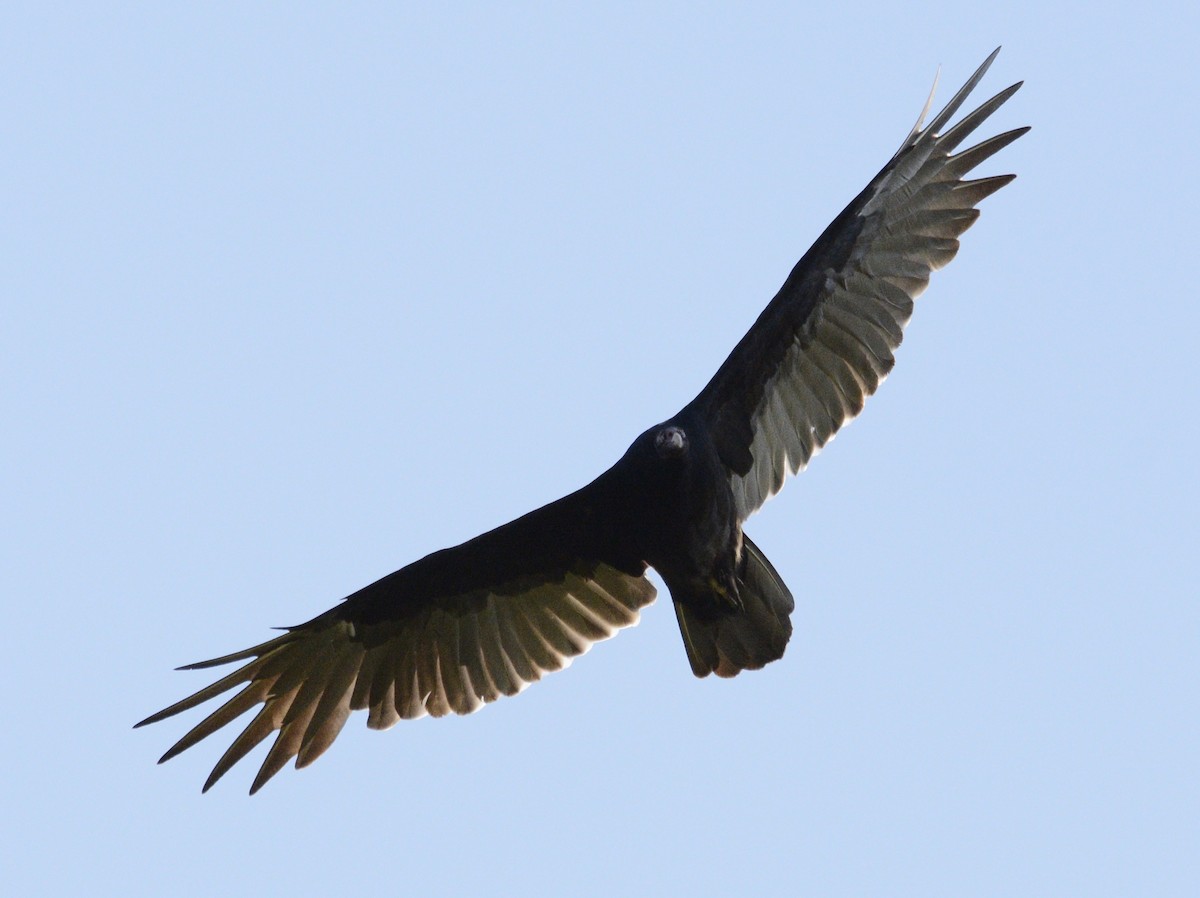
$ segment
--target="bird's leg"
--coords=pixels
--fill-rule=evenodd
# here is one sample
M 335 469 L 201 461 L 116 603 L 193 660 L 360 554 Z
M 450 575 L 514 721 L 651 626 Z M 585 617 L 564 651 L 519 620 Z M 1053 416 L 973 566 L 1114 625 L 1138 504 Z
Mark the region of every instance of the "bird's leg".
M 712 595 L 718 599 L 718 604 L 731 611 L 744 611 L 744 606 L 741 598 L 736 579 L 731 573 L 719 572 L 708 577 L 707 586 Z

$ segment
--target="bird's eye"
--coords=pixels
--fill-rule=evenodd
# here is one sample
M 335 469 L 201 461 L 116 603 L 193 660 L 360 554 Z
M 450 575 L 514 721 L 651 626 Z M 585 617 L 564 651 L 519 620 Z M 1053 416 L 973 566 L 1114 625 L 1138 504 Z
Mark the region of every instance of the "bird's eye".
M 681 428 L 674 426 L 662 428 L 655 436 L 655 448 L 658 455 L 663 458 L 670 458 L 682 456 L 687 448 L 687 435 Z

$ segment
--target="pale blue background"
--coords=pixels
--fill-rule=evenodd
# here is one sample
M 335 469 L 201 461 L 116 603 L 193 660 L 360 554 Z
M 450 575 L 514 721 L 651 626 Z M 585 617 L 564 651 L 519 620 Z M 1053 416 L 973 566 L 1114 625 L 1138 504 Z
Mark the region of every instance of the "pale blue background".
M 0 36 L 0 343 L 4 636 L 0 870 L 8 894 L 235 895 L 1183 895 L 1200 893 L 1196 441 L 1197 23 L 1184 4 L 999 4 L 990 12 L 930 2 L 880 4 L 458 5 L 32 4 L 8 9 Z M 895 373 L 862 417 L 748 527 L 797 594 L 796 633 L 784 661 L 726 683 L 692 678 L 668 602 L 558 676 L 468 719 L 420 721 L 376 735 L 359 715 L 313 769 L 284 772 L 253 800 L 244 795 L 262 750 L 203 798 L 198 787 L 230 737 L 219 736 L 160 769 L 153 762 L 198 715 L 133 732 L 131 723 L 208 681 L 171 667 L 249 645 L 428 551 L 460 541 L 583 484 L 700 389 L 818 232 L 885 162 L 915 119 L 939 63 L 945 99 L 998 42 L 1006 46 L 978 96 L 1028 80 L 990 128 L 1035 127 L 984 170 L 1017 172 L 920 303 Z

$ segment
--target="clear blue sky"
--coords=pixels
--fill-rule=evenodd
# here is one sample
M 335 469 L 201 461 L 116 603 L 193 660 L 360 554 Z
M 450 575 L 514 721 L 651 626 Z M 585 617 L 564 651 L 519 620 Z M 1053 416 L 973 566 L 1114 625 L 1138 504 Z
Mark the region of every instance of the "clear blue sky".
M 1191 11 L 1103 4 L 1005 3 L 983 12 L 922 1 L 902 4 L 574 5 L 367 4 L 31 5 L 8 13 L 0 38 L 0 323 L 0 564 L 5 609 L 0 864 L 10 894 L 358 894 L 1095 896 L 1200 894 L 1196 421 L 1196 21 Z M 1026 79 L 994 126 L 1035 128 L 984 170 L 1016 173 L 921 300 L 893 376 L 852 426 L 747 527 L 796 592 L 795 637 L 783 661 L 725 683 L 692 678 L 668 602 L 561 674 L 469 718 L 409 723 L 379 735 L 354 718 L 325 758 L 247 798 L 253 758 L 202 798 L 198 787 L 225 745 L 214 738 L 159 769 L 153 763 L 197 715 L 133 732 L 130 724 L 208 681 L 172 667 L 253 644 L 424 553 L 457 542 L 582 485 L 703 385 L 815 236 L 886 160 L 912 125 L 940 63 L 943 100 L 997 44 L 1005 45 L 979 96 Z

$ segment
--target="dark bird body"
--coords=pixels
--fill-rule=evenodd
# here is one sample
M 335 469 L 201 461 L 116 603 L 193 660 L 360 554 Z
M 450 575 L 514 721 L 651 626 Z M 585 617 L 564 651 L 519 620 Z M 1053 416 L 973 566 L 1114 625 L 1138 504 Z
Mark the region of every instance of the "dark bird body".
M 205 790 L 258 743 L 278 732 L 250 791 L 254 792 L 293 757 L 304 767 L 328 748 L 353 710 L 367 709 L 370 728 L 385 729 L 403 718 L 466 712 L 521 689 L 638 619 L 639 611 L 656 597 L 646 569 L 653 566 L 670 590 L 690 664 L 696 676 L 732 676 L 781 658 L 790 637 L 793 597 L 772 565 L 742 530 L 743 523 L 856 414 L 890 370 L 915 299 L 933 271 L 954 258 L 959 236 L 978 218 L 977 203 L 1012 180 L 1011 174 L 964 181 L 967 172 L 1028 130 L 1008 131 L 952 156 L 958 145 L 1021 86 L 1013 85 L 943 130 L 995 57 L 994 53 L 926 129 L 919 122 L 887 165 L 821 235 L 705 388 L 676 415 L 639 435 L 619 461 L 584 488 L 455 547 L 435 552 L 363 588 L 320 616 L 258 646 L 189 668 L 246 662 L 227 677 L 141 722 L 155 722 L 238 689 L 165 754 L 166 761 L 256 706 L 262 707 L 214 767 Z

